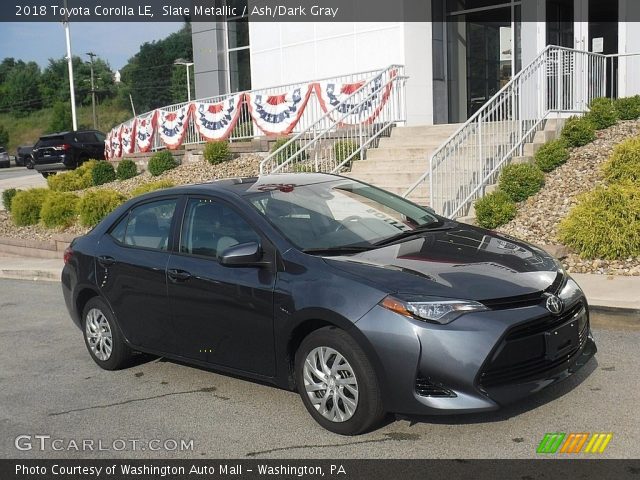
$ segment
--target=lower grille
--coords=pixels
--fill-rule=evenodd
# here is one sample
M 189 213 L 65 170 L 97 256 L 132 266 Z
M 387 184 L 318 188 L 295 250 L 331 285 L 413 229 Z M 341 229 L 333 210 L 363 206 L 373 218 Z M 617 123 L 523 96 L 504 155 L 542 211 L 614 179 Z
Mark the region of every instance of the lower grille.
M 415 386 L 415 390 L 418 395 L 425 397 L 450 397 L 448 398 L 456 397 L 455 393 L 441 385 L 434 383 L 428 378 L 420 375 L 416 379 Z
M 491 387 L 520 382 L 535 378 L 540 378 L 565 364 L 575 358 L 586 342 L 589 330 L 588 316 L 581 302 L 560 317 L 552 317 L 541 319 L 516 327 L 509 332 L 498 347 L 491 361 L 486 365 L 479 378 L 480 387 Z M 545 350 L 545 333 L 550 331 L 570 321 L 574 317 L 578 323 L 578 344 L 555 359 L 547 358 Z

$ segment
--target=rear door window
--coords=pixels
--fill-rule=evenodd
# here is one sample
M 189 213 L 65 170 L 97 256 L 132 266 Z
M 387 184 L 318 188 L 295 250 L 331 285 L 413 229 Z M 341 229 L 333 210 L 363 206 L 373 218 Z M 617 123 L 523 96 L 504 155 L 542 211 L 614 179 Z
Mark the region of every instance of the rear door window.
M 111 230 L 110 235 L 119 242 L 127 246 L 158 250 L 164 251 L 168 250 L 170 229 L 177 202 L 175 199 L 164 199 L 144 204 L 134 208 Z

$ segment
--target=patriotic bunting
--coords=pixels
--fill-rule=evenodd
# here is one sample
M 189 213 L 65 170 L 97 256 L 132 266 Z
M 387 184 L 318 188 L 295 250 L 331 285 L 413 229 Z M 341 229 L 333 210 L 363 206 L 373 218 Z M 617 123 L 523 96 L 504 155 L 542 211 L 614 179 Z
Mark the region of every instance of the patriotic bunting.
M 135 120 L 130 122 L 122 125 L 121 132 L 121 146 L 123 155 L 134 153 L 135 147 Z
M 112 133 L 111 131 L 106 135 L 105 142 L 104 155 L 106 160 L 110 160 L 112 158 L 111 145 L 111 137 Z
M 186 132 L 191 111 L 191 103 L 175 111 L 169 112 L 158 108 L 157 113 L 158 131 L 161 139 L 169 149 L 176 149 L 182 144 L 183 138 Z
M 110 141 L 111 147 L 111 154 L 110 158 L 117 158 L 121 157 L 122 153 L 121 136 L 122 125 L 119 126 L 114 128 L 111 132 L 111 137 Z
M 360 81 L 352 83 L 321 82 L 315 83 L 316 94 L 322 109 L 326 113 L 332 111 L 337 119 L 347 115 L 340 120 L 341 125 L 348 125 L 369 124 L 373 122 L 387 102 L 393 86 L 393 80 L 397 74 L 397 70 L 392 70 L 388 73 L 384 72 L 376 77 L 370 82 Z M 369 98 L 364 104 L 356 108 L 365 98 Z M 358 94 L 352 95 L 360 89 L 364 89 Z
M 143 117 L 137 118 L 135 128 L 135 136 L 138 149 L 141 152 L 147 152 L 152 148 L 153 136 L 155 132 L 156 120 L 156 112 L 154 111 Z
M 272 135 L 285 135 L 292 132 L 299 120 L 306 106 L 313 88 L 313 84 L 310 84 L 305 87 L 298 87 L 290 91 L 280 95 L 267 95 L 260 93 L 246 93 L 245 97 L 251 117 L 256 124 L 265 134 Z
M 210 103 L 194 102 L 192 109 L 193 120 L 197 130 L 207 141 L 222 140 L 228 137 L 235 126 L 239 116 L 240 108 L 244 95 L 241 93 L 230 97 L 224 101 L 219 103 Z

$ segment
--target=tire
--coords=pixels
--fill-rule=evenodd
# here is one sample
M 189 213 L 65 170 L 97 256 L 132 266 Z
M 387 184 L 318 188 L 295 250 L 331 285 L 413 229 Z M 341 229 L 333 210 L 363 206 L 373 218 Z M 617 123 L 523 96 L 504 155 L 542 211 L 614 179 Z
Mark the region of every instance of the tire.
M 52 172 L 40 172 L 42 176 L 46 179 L 47 178 L 53 174 Z
M 90 355 L 97 365 L 106 370 L 117 370 L 128 366 L 132 356 L 132 351 L 126 344 L 110 309 L 106 303 L 97 296 L 88 301 L 83 311 L 83 336 Z
M 330 431 L 342 435 L 356 435 L 367 431 L 378 425 L 384 416 L 384 412 L 380 390 L 375 372 L 366 355 L 352 337 L 342 330 L 334 327 L 326 327 L 310 333 L 302 342 L 296 353 L 295 364 L 295 375 L 297 388 L 304 404 L 311 415 L 321 426 Z M 322 355 L 324 355 L 324 363 L 327 368 L 321 372 Z M 340 368 L 333 371 L 336 360 Z M 327 369 L 331 373 L 326 377 Z
M 30 157 L 26 157 L 24 161 L 24 165 L 25 165 L 27 169 L 33 169 L 34 167 L 34 165 L 33 158 L 29 156 Z

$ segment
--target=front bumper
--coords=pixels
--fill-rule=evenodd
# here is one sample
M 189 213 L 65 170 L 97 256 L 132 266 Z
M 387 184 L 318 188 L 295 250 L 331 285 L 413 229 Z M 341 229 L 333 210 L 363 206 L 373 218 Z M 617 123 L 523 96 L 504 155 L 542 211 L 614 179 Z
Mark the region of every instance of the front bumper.
M 378 305 L 355 324 L 366 336 L 375 355 L 386 409 L 394 413 L 410 415 L 469 413 L 494 410 L 537 392 L 574 374 L 595 354 L 597 350 L 589 329 L 587 303 L 576 283 L 570 280 L 561 293 L 567 306 L 567 317 L 552 318 L 542 304 L 520 308 L 479 312 L 463 316 L 448 325 L 436 325 L 399 316 Z M 545 342 L 545 335 L 555 333 L 562 324 L 579 319 L 574 316 L 581 304 L 586 317 L 581 320 L 582 331 L 572 348 L 556 351 L 557 355 L 550 357 L 550 348 Z M 532 336 L 523 337 L 521 331 L 534 327 Z

